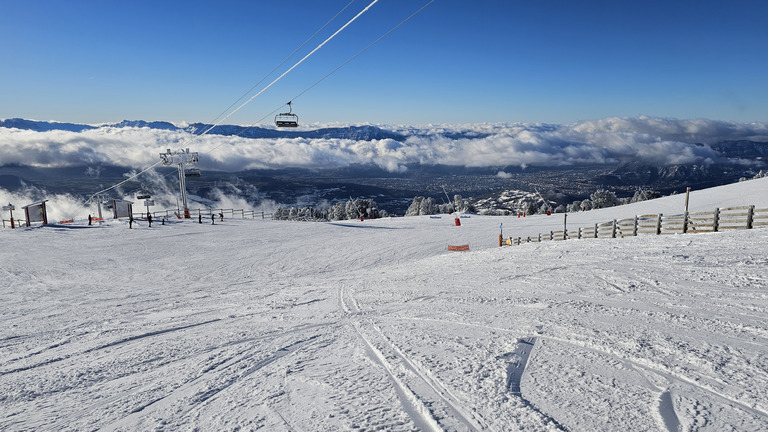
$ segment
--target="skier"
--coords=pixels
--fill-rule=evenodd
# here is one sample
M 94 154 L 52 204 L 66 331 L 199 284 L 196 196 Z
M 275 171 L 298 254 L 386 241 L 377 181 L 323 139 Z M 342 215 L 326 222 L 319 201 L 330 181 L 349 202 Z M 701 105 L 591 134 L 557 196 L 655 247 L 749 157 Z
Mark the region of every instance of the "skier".
M 89 213 L 88 218 L 88 224 L 89 226 L 92 225 L 92 217 Z
M 147 216 L 148 224 L 151 229 L 152 221 L 152 217 L 150 213 L 148 211 Z
M 129 229 L 132 229 L 133 219 L 132 215 L 130 216 L 129 217 Z

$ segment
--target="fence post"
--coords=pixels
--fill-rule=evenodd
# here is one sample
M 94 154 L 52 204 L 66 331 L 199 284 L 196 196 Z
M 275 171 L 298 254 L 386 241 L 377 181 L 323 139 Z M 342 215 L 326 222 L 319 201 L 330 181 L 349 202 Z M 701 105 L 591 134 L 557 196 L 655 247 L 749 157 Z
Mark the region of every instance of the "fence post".
M 554 231 L 550 231 L 550 236 L 549 240 L 554 240 Z
M 687 234 L 688 225 L 688 221 L 689 199 L 691 187 L 687 187 L 686 193 L 685 204 L 685 210 L 684 215 L 682 232 Z
M 567 238 L 567 213 L 564 213 L 563 226 L 563 240 L 566 240 Z
M 659 235 L 660 235 L 662 230 L 662 219 L 663 215 L 664 214 L 660 213 L 657 215 L 656 234 Z
M 612 238 L 616 238 L 617 230 L 617 223 L 616 219 L 613 220 L 612 229 Z
M 638 234 L 638 217 L 636 214 L 634 217 L 633 234 L 633 236 L 637 236 Z
M 747 218 L 747 229 L 752 229 L 753 225 L 753 221 L 754 205 L 750 205 L 748 209 Z
M 578 230 L 578 237 L 576 238 L 581 239 L 582 237 L 582 227 L 579 227 Z
M 599 237 L 598 234 L 598 225 L 599 224 L 595 223 L 594 228 L 594 238 L 598 238 Z
M 720 210 L 721 209 L 717 208 L 714 210 L 713 225 L 713 232 L 717 232 L 719 228 L 719 224 Z

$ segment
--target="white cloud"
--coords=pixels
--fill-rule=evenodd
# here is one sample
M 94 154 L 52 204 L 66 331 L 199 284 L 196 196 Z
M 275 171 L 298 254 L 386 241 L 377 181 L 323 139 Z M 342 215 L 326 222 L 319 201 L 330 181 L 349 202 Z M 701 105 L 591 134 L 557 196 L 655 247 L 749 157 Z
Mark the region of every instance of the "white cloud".
M 323 168 L 343 167 L 353 164 L 372 164 L 392 172 L 403 172 L 409 164 L 441 164 L 472 167 L 491 166 L 558 166 L 580 164 L 614 164 L 624 161 L 637 161 L 655 165 L 686 163 L 707 163 L 718 160 L 718 154 L 708 145 L 727 140 L 748 140 L 768 142 L 768 125 L 761 123 L 746 124 L 707 120 L 685 120 L 640 117 L 636 118 L 611 118 L 568 125 L 528 124 L 431 125 L 386 128 L 407 137 L 403 142 L 387 139 L 369 141 L 335 138 L 301 138 L 247 139 L 242 137 L 209 135 L 199 137 L 180 131 L 106 127 L 80 132 L 56 131 L 39 132 L 0 128 L 0 165 L 16 164 L 44 167 L 110 165 L 145 168 L 158 162 L 160 153 L 168 149 L 189 148 L 200 153 L 200 168 L 237 172 L 245 169 L 290 167 Z

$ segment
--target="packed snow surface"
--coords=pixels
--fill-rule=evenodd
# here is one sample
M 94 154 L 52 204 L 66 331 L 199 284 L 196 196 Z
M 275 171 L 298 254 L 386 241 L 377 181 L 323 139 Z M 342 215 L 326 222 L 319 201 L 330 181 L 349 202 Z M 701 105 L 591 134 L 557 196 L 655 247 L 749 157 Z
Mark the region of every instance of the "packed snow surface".
M 498 236 L 528 236 L 562 227 L 562 215 L 519 218 L 466 215 L 457 227 L 451 215 L 324 223 L 226 219 L 221 221 L 169 220 L 165 225 L 114 221 L 90 227 L 85 222 L 0 232 L 0 430 L 267 430 L 271 431 L 420 430 L 723 431 L 768 429 L 768 228 L 713 233 L 549 242 L 498 248 Z M 767 178 L 691 194 L 691 212 L 744 203 L 768 208 Z M 572 226 L 655 212 L 681 213 L 684 195 L 568 216 Z M 449 252 L 446 246 L 469 244 L 469 252 Z

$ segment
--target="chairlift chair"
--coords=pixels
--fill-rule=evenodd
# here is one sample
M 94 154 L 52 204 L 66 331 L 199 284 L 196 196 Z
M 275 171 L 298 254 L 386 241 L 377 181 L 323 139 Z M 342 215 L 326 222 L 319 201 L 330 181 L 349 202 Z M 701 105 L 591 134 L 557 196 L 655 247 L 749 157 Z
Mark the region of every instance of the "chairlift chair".
M 192 169 L 186 169 L 184 173 L 185 178 L 186 177 L 201 177 L 201 172 L 199 169 L 195 168 L 190 168 Z
M 275 124 L 278 128 L 283 127 L 298 127 L 298 116 L 292 113 L 292 102 L 289 101 L 287 104 L 289 107 L 289 112 L 285 113 L 280 113 L 275 116 Z

